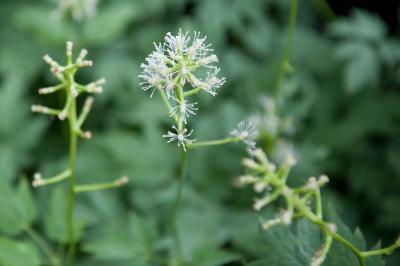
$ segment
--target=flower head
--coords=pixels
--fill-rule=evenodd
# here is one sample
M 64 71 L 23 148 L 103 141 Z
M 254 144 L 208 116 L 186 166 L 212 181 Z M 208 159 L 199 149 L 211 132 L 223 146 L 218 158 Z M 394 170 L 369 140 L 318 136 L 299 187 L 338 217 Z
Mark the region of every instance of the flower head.
M 257 135 L 257 131 L 255 126 L 251 123 L 246 121 L 241 121 L 235 129 L 231 131 L 231 135 L 238 138 L 239 139 L 248 146 L 250 147 L 248 148 L 254 149 L 256 144 L 254 140 Z
M 176 131 L 174 132 L 168 131 L 168 133 L 162 136 L 165 138 L 168 138 L 168 143 L 175 141 L 177 141 L 177 144 L 179 148 L 181 145 L 185 152 L 186 150 L 186 143 L 188 143 L 190 144 L 196 140 L 194 139 L 189 139 L 193 132 L 193 130 L 192 129 L 189 133 L 187 128 L 182 128 L 184 129 L 180 130 L 175 126 L 172 126 L 172 128 Z
M 180 86 L 183 90 L 186 84 L 193 88 L 199 88 L 213 95 L 216 95 L 216 90 L 224 84 L 226 78 L 218 78 L 219 68 L 213 64 L 219 61 L 217 57 L 213 52 L 211 45 L 206 43 L 206 37 L 201 37 L 200 32 L 194 32 L 193 36 L 186 32 L 180 30 L 176 36 L 168 32 L 164 39 L 164 43 L 155 44 L 155 50 L 145 59 L 146 63 L 141 64 L 142 72 L 139 76 L 142 80 L 141 85 L 144 90 L 153 89 L 161 89 L 165 90 L 168 97 L 172 97 L 176 87 Z M 206 69 L 206 75 L 201 75 L 202 69 Z
M 175 106 L 171 108 L 170 112 L 169 112 L 171 117 L 179 118 L 178 117 L 180 114 L 182 118 L 182 119 L 185 124 L 187 124 L 187 118 L 191 115 L 196 115 L 196 111 L 198 110 L 197 106 L 196 108 L 197 102 L 191 103 L 184 99 L 181 101 L 174 99 L 176 101 L 176 105 Z

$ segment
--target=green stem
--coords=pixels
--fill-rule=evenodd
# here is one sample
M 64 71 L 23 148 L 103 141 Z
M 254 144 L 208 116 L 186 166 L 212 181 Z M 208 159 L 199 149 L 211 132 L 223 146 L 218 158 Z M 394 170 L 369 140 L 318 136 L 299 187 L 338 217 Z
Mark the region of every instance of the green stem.
M 340 243 L 348 249 L 356 256 L 359 261 L 359 265 L 361 266 L 365 266 L 365 261 L 363 256 L 360 250 L 357 248 L 351 243 L 340 235 L 327 229 L 327 224 L 320 218 L 307 208 L 300 199 L 299 199 L 295 197 L 293 198 L 296 208 L 300 210 L 308 220 L 320 227 L 323 231 L 327 232 L 327 234 L 331 235 L 334 239 Z
M 184 97 L 191 96 L 191 95 L 199 93 L 201 90 L 202 92 L 202 89 L 198 87 L 199 88 L 195 88 L 183 93 L 183 95 Z
M 287 34 L 286 40 L 284 48 L 283 54 L 279 63 L 277 76 L 275 81 L 274 92 L 276 98 L 278 98 L 279 92 L 281 85 L 283 79 L 285 75 L 287 66 L 289 65 L 289 59 L 291 51 L 292 42 L 294 30 L 296 25 L 296 21 L 298 8 L 298 0 L 291 0 L 290 17 L 289 15 Z
M 391 245 L 385 248 L 363 252 L 361 252 L 363 256 L 363 257 L 367 257 L 381 255 L 391 255 L 394 251 L 396 249 L 400 247 L 400 243 L 396 242 Z
M 188 149 L 192 149 L 200 147 L 208 146 L 212 146 L 225 144 L 227 143 L 236 142 L 240 141 L 240 139 L 236 137 L 228 137 L 228 138 L 217 140 L 207 141 L 195 142 L 191 144 L 188 144 L 186 145 Z
M 77 120 L 76 109 L 76 100 L 71 94 L 70 90 L 67 92 L 67 96 L 70 100 L 70 105 L 68 109 L 68 118 L 70 133 L 69 167 L 70 174 L 69 185 L 69 189 L 67 205 L 67 221 L 68 241 L 68 245 L 67 266 L 73 266 L 76 250 L 76 246 L 74 236 L 74 209 L 75 193 L 74 189 L 75 185 L 75 164 L 77 144 L 77 134 L 75 128 Z M 69 89 L 70 89 L 73 81 L 73 73 L 70 73 L 68 83 Z
M 182 150 L 182 156 L 180 166 L 180 171 L 178 187 L 175 200 L 173 206 L 171 220 L 171 229 L 173 234 L 175 247 L 176 251 L 176 260 L 177 260 L 175 264 L 177 266 L 181 265 L 183 259 L 182 256 L 182 248 L 181 241 L 177 224 L 177 218 L 181 202 L 183 188 L 184 186 L 186 173 L 187 163 L 187 156 L 186 152 Z
M 110 189 L 114 188 L 119 187 L 125 184 L 126 182 L 123 181 L 122 178 L 120 179 L 118 179 L 111 182 L 105 183 L 92 184 L 86 185 L 79 185 L 75 186 L 75 190 L 74 188 L 75 193 L 79 193 L 92 191 L 96 191 Z
M 28 226 L 24 230 L 31 238 L 43 252 L 49 260 L 53 266 L 61 266 L 61 264 L 60 260 L 57 256 L 51 249 L 50 247 L 42 237 L 32 228 Z
M 70 176 L 70 170 L 68 169 L 54 176 L 47 178 L 40 178 L 36 180 L 34 180 L 33 185 L 35 187 L 43 186 L 56 183 L 62 181 Z
M 322 203 L 320 189 L 319 189 L 315 192 L 315 196 L 316 212 L 317 216 L 321 219 L 323 218 L 322 209 Z

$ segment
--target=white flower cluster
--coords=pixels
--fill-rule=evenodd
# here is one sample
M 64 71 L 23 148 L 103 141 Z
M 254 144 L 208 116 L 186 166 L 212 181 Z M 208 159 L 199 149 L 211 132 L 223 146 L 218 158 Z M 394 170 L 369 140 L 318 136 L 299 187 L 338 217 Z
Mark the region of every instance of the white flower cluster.
M 257 136 L 257 130 L 253 123 L 246 121 L 241 121 L 234 130 L 231 131 L 230 135 L 237 138 L 241 141 L 247 145 L 250 150 L 251 151 L 255 149 L 255 139 Z
M 193 131 L 186 128 L 189 116 L 196 115 L 198 109 L 195 102 L 191 102 L 186 99 L 189 96 L 203 91 L 207 92 L 214 96 L 217 94 L 217 89 L 221 87 L 225 82 L 225 78 L 218 78 L 220 70 L 215 64 L 219 61 L 217 57 L 213 52 L 211 45 L 206 43 L 206 36 L 202 37 L 199 32 L 194 32 L 192 36 L 187 32 L 183 32 L 179 30 L 178 34 L 174 35 L 167 33 L 164 39 L 164 43 L 154 44 L 155 49 L 145 60 L 146 62 L 141 64 L 142 73 L 138 76 L 141 80 L 141 84 L 143 91 L 152 90 L 151 97 L 157 89 L 164 99 L 169 109 L 169 115 L 176 122 L 176 126 L 173 126 L 173 130 L 162 136 L 168 138 L 168 142 L 176 141 L 186 151 L 185 143 L 189 144 L 196 140 L 187 138 L 192 135 Z
M 70 14 L 75 21 L 81 21 L 85 18 L 89 18 L 94 16 L 97 12 L 97 8 L 98 0 L 59 0 L 57 8 L 54 10 L 53 15 L 56 17 L 61 17 Z
M 155 44 L 155 50 L 145 59 L 146 63 L 141 63 L 142 72 L 139 76 L 143 81 L 141 84 L 144 90 L 155 89 L 165 90 L 168 98 L 173 97 L 177 98 L 176 93 L 178 86 L 185 90 L 185 85 L 203 90 L 213 95 L 216 95 L 216 90 L 222 86 L 225 82 L 225 78 L 217 78 L 220 69 L 213 64 L 218 62 L 218 58 L 213 52 L 211 45 L 206 43 L 206 37 L 201 37 L 199 32 L 194 32 L 193 37 L 190 36 L 188 32 L 183 33 L 180 29 L 176 37 L 170 33 L 167 33 L 164 39 L 164 43 Z

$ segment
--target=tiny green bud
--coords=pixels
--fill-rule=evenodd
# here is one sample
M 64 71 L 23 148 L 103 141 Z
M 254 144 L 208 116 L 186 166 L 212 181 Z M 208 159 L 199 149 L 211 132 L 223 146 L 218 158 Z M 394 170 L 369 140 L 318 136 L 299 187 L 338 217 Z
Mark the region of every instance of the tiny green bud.
M 337 232 L 337 228 L 336 224 L 332 223 L 326 223 L 326 226 L 329 231 L 333 233 L 336 233 Z

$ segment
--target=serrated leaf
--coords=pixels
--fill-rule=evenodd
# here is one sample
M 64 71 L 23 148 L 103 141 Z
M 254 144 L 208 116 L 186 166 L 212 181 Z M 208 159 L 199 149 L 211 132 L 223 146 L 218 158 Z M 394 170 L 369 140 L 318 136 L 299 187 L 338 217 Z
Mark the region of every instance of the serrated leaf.
M 366 249 L 366 245 L 364 237 L 360 230 L 357 228 L 353 233 L 350 229 L 341 219 L 336 212 L 333 205 L 329 203 L 326 214 L 326 218 L 329 222 L 333 222 L 337 227 L 338 231 L 336 232 L 339 234 L 351 243 L 360 250 L 363 251 Z M 357 257 L 348 249 L 335 240 L 327 256 L 326 261 L 324 265 L 329 266 L 350 266 L 359 265 Z M 371 257 L 366 260 L 366 266 L 384 266 L 385 264 L 380 255 L 375 257 Z
M 271 266 L 286 266 L 299 265 L 309 266 L 311 259 L 320 246 L 321 235 L 318 227 L 303 219 L 296 223 L 296 228 L 288 226 L 278 226 L 262 232 L 267 251 L 264 258 L 258 261 L 248 264 L 250 266 L 262 266 L 266 265 Z
M 48 202 L 48 207 L 46 211 L 45 218 L 45 230 L 48 237 L 53 240 L 62 243 L 67 243 L 69 239 L 68 237 L 67 212 L 67 203 L 68 199 L 66 187 L 55 187 L 51 192 Z M 84 221 L 78 221 L 75 216 L 74 223 L 74 238 L 76 242 L 81 239 L 83 235 L 83 231 L 85 223 Z
M 17 211 L 19 216 L 22 221 L 24 221 L 25 226 L 27 226 L 31 224 L 35 219 L 37 215 L 37 211 L 35 203 L 34 198 L 32 197 L 30 184 L 28 182 L 24 177 L 19 183 L 18 186 L 16 193 L 17 201 L 16 211 Z
M 27 242 L 21 241 L 17 241 L 2 237 L 0 239 L 0 265 L 9 266 L 37 266 L 41 265 L 41 262 L 39 254 L 37 250 L 33 244 Z
M 17 235 L 33 222 L 36 216 L 36 207 L 30 192 L 29 186 L 26 180 L 21 180 L 19 184 L 16 192 L 12 189 L 10 185 L 3 181 L 0 185 L 0 231 L 8 235 Z
M 379 59 L 373 49 L 366 45 L 362 43 L 352 42 L 347 42 L 338 46 L 336 52 L 339 59 L 345 61 L 344 76 L 344 81 L 346 90 L 350 93 L 353 93 L 364 88 L 372 86 L 377 84 L 379 74 L 380 64 Z
M 329 28 L 330 32 L 334 35 L 351 39 L 359 39 L 373 41 L 378 41 L 383 38 L 386 32 L 385 24 L 376 16 L 360 10 L 356 10 L 352 15 L 351 18 L 343 18 L 336 21 L 331 24 Z
M 99 227 L 94 235 L 84 242 L 83 246 L 83 250 L 93 255 L 98 260 L 115 260 L 134 259 L 137 264 L 142 264 L 151 256 L 156 235 L 155 230 L 151 223 L 147 223 L 144 219 L 136 215 L 130 215 L 117 220 L 111 221 L 104 226 Z

